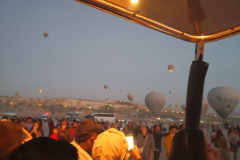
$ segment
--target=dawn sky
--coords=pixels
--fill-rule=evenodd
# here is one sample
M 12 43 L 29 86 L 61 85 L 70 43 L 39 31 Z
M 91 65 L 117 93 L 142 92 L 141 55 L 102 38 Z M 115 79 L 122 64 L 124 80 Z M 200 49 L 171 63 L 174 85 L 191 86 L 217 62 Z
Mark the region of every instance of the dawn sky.
M 132 93 L 135 97 L 134 102 L 144 104 L 144 98 L 151 90 L 162 93 L 166 99 L 165 108 L 170 104 L 185 104 L 189 69 L 194 57 L 195 44 L 183 41 L 147 28 L 84 5 L 71 0 L 43 0 L 39 1 L 25 0 L 18 1 L 14 0 L 0 0 L 0 96 L 14 96 L 15 91 L 20 91 L 20 97 L 37 97 L 42 98 L 45 96 L 55 98 L 65 97 L 98 100 L 103 100 L 107 99 L 128 101 L 127 94 Z M 240 65 L 239 61 L 240 57 L 239 51 L 240 47 L 240 34 L 232 37 L 205 45 L 205 51 L 204 60 L 210 64 L 205 82 L 204 97 L 206 97 L 208 92 L 213 88 L 219 86 L 228 86 L 234 88 L 240 93 Z M 172 73 L 169 73 L 167 66 L 172 63 L 175 67 Z M 49 38 L 44 38 L 43 33 L 48 32 Z M 240 113 L 240 105 L 234 110 Z M 104 88 L 104 83 L 110 87 L 106 90 Z M 41 94 L 37 91 L 40 89 L 44 90 Z M 171 95 L 167 92 L 172 91 Z M 123 92 L 119 92 L 122 88 Z

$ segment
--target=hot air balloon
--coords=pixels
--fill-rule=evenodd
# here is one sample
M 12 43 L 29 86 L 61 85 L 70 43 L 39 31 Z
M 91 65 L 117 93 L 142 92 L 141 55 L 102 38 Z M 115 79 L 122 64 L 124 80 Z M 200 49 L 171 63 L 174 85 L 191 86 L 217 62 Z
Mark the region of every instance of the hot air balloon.
M 49 35 L 47 32 L 44 32 L 43 35 L 46 39 Z
M 207 97 L 208 99 L 208 101 L 211 106 L 218 114 L 221 118 L 222 117 L 225 121 L 229 115 L 237 106 L 239 102 L 239 96 L 238 92 L 234 89 L 230 87 L 222 86 L 221 87 L 217 87 L 210 90 Z
M 130 101 L 133 101 L 135 97 L 134 98 L 133 94 L 128 94 L 127 96 Z
M 151 90 L 152 94 L 154 91 L 155 90 Z
M 175 105 L 178 109 L 179 105 L 179 104 L 175 104 Z
M 123 90 L 119 90 L 122 92 L 123 92 Z
M 171 90 L 170 92 L 169 90 L 169 94 L 172 94 Z
M 21 94 L 19 92 L 15 92 L 16 97 L 17 97 Z
M 108 85 L 104 85 L 104 88 L 107 89 L 108 87 Z
M 168 68 L 171 73 L 174 68 L 174 65 L 170 64 L 169 66 L 168 64 Z
M 39 92 L 42 93 L 42 89 L 39 89 Z
M 207 98 L 204 97 L 202 103 L 201 115 L 203 115 L 207 114 L 207 112 L 210 107 L 210 106 L 208 102 Z
M 186 106 L 187 105 L 181 105 L 182 110 L 184 110 L 185 112 Z
M 169 107 L 172 107 L 172 105 L 169 105 Z
M 160 112 L 163 108 L 165 104 L 165 98 L 161 93 L 157 92 L 153 92 L 148 94 L 147 94 L 145 98 L 145 103 L 151 113 L 155 116 L 160 113 Z

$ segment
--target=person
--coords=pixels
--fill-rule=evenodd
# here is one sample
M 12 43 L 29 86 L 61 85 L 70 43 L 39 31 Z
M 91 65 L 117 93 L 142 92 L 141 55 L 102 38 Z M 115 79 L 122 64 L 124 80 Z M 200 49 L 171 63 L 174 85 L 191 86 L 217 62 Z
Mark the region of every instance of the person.
M 50 119 L 48 124 L 49 128 L 49 132 L 50 130 L 49 135 L 51 135 L 53 130 L 55 127 L 54 123 L 52 119 Z
M 27 135 L 24 137 L 22 137 L 22 144 L 23 144 L 28 141 L 33 139 L 33 138 L 29 132 L 27 131 L 22 127 L 23 134 Z
M 98 126 L 102 129 L 100 129 L 100 133 L 102 133 L 106 130 L 103 129 L 103 123 L 102 122 L 98 122 Z
M 25 125 L 26 123 L 23 119 L 19 121 L 20 126 L 25 130 L 28 130 L 27 126 L 26 128 Z M 27 138 L 27 136 L 23 131 L 22 135 L 23 139 Z
M 72 137 L 75 137 L 75 134 L 78 126 L 78 122 L 77 121 L 73 121 L 72 128 L 71 126 L 70 133 Z
M 185 129 L 185 125 L 183 123 L 181 126 L 180 124 L 179 131 Z
M 15 150 L 13 151 L 8 160 L 77 160 L 78 158 L 77 149 L 66 141 L 57 141 L 53 139 L 46 137 L 39 137 L 41 138 L 34 139 L 20 146 Z
M 124 129 L 125 136 L 126 135 L 131 134 L 133 134 L 132 122 L 130 120 L 127 125 Z
M 170 126 L 169 128 L 169 132 L 170 134 L 168 136 L 164 137 L 163 143 L 163 147 L 164 145 L 166 149 L 165 148 L 166 152 L 166 154 L 168 157 L 171 152 L 172 142 L 172 140 L 174 136 L 177 132 L 176 127 L 174 126 Z
M 109 128 L 115 128 L 115 124 L 112 123 Z
M 22 143 L 22 128 L 19 124 L 11 122 L 12 121 L 1 121 L 0 124 L 0 160 L 7 160 L 14 149 L 21 145 Z
M 169 135 L 169 133 L 162 134 L 161 131 L 161 129 L 159 125 L 155 125 L 154 128 L 153 134 L 155 146 L 154 156 L 154 160 L 159 160 L 159 158 L 161 150 L 162 138 Z
M 152 160 L 153 156 L 153 152 L 155 151 L 155 147 L 153 135 L 148 132 L 147 133 L 147 129 L 146 126 L 142 125 L 141 128 L 141 134 L 138 134 L 137 141 L 137 147 L 140 148 L 142 147 L 142 153 L 140 154 L 142 159 L 147 160 Z
M 152 126 L 151 129 L 150 128 L 152 135 L 154 131 L 154 126 Z
M 56 140 L 60 140 L 58 139 L 57 130 L 58 132 L 57 127 L 56 127 L 54 128 L 53 129 L 52 134 L 48 137 Z
M 215 150 L 211 147 L 211 142 L 204 138 L 203 132 L 199 129 L 184 129 L 178 132 L 177 132 L 172 141 L 172 150 L 169 156 L 169 160 L 219 160 L 219 152 Z
M 201 125 L 201 129 L 204 134 L 205 137 L 207 137 L 207 130 L 205 126 L 206 125 Z
M 42 126 L 43 128 L 43 136 L 45 137 L 49 137 L 49 126 L 47 120 L 43 120 Z
M 33 136 L 31 137 L 35 138 L 42 137 L 42 131 L 39 125 L 39 123 L 35 122 L 32 126 L 32 127 L 29 131 L 29 133 Z M 36 137 L 35 136 L 36 134 Z
M 117 130 L 113 128 L 111 128 L 106 131 L 97 136 L 97 137 L 94 142 L 92 150 L 92 159 L 95 160 L 129 160 L 129 157 L 132 156 L 137 160 L 143 160 L 140 155 L 137 146 L 133 146 L 135 147 L 131 149 L 132 153 L 131 155 L 128 151 L 129 148 L 128 143 L 123 132 Z
M 92 149 L 94 142 L 94 141 L 98 135 L 101 129 L 99 125 L 93 120 L 89 119 L 85 119 L 87 120 L 82 121 L 79 125 L 76 131 L 74 140 L 70 143 L 77 148 L 79 157 L 79 160 L 92 160 L 91 155 Z
M 237 160 L 237 152 L 238 148 L 237 144 L 239 140 L 239 135 L 237 134 L 237 130 L 234 128 L 232 131 L 232 132 L 229 137 L 231 147 L 232 147 L 234 154 L 234 159 Z
M 217 147 L 217 151 L 220 152 L 220 156 L 219 159 L 222 160 L 229 160 L 229 150 L 227 144 L 227 142 L 221 130 L 219 129 L 218 128 L 215 139 L 214 140 L 214 146 Z
M 32 119 L 33 118 L 29 117 L 27 119 L 26 125 L 25 123 L 25 127 L 27 128 L 27 132 L 28 130 L 29 132 L 32 127 L 33 126 Z
M 70 133 L 69 129 L 67 129 L 67 122 L 68 121 L 64 120 L 60 123 L 62 124 L 58 127 L 58 133 L 57 131 L 58 137 L 58 139 L 61 140 L 65 140 L 69 142 L 72 142 L 73 139 Z

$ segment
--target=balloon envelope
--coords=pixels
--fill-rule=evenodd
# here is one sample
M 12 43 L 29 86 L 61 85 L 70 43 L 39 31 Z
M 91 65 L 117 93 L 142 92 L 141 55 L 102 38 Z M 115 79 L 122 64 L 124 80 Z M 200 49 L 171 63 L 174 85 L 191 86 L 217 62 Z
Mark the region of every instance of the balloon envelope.
M 43 35 L 46 39 L 49 35 L 47 32 L 44 32 Z
M 42 89 L 40 89 L 39 92 L 42 93 Z
M 145 103 L 149 110 L 153 115 L 155 115 L 159 114 L 161 110 L 162 110 L 165 104 L 165 98 L 161 93 L 157 92 L 154 92 L 147 94 L 145 98 Z
M 169 90 L 169 94 L 172 94 L 171 90 L 170 92 Z
M 18 97 L 20 93 L 19 92 L 15 92 L 16 97 Z
M 174 65 L 170 64 L 169 66 L 168 64 L 168 68 L 171 73 L 174 68 Z
M 133 94 L 128 94 L 127 96 L 130 101 L 133 101 L 135 97 L 134 98 Z
M 204 97 L 202 103 L 201 115 L 203 115 L 207 114 L 207 112 L 210 107 L 210 106 L 208 102 L 207 98 Z
M 174 105 L 177 107 L 179 107 L 179 104 Z
M 234 89 L 230 87 L 222 86 L 220 87 L 216 87 L 209 91 L 208 96 L 208 101 L 211 106 L 218 114 L 221 117 L 225 120 L 229 115 L 237 106 L 239 102 L 239 96 L 238 92 Z
M 108 87 L 108 85 L 104 85 L 104 88 L 107 89 Z
M 122 92 L 123 92 L 123 90 L 119 90 Z

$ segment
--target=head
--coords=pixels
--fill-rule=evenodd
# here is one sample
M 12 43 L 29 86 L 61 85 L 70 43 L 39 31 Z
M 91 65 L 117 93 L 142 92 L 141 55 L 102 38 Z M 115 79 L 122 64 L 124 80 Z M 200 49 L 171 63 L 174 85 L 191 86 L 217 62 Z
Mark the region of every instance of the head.
M 53 134 L 57 134 L 57 128 L 55 128 L 57 127 L 53 128 Z
M 205 151 L 204 136 L 201 130 L 199 129 L 184 129 L 180 131 L 174 136 L 172 143 L 172 150 L 169 157 L 169 160 L 207 160 L 207 159 Z
M 22 129 L 20 125 L 16 123 L 14 123 L 10 121 L 3 121 L 5 122 L 0 122 L 0 138 L 0 159 L 3 160 L 7 159 L 14 149 L 18 147 L 18 146 L 22 144 Z
M 159 125 L 155 125 L 154 128 L 154 129 L 156 132 L 160 132 L 161 129 Z
M 115 124 L 111 124 L 110 128 L 115 128 Z
M 219 158 L 220 154 L 217 150 L 213 149 L 211 144 L 210 140 L 209 140 L 205 138 L 204 140 L 205 146 L 205 151 L 207 158 L 207 160 L 221 160 Z
M 61 123 L 61 127 L 62 129 L 66 129 L 67 125 L 67 121 L 65 120 L 64 119 Z
M 67 118 L 67 122 L 70 122 L 70 118 Z
M 141 131 L 144 136 L 147 135 L 147 130 L 146 126 L 142 125 L 141 127 Z
M 204 129 L 206 127 L 203 125 L 201 125 L 201 129 Z
M 129 121 L 127 125 L 130 127 L 132 126 L 132 122 Z
M 73 128 L 76 128 L 78 126 L 78 122 L 76 121 L 74 121 L 72 125 Z
M 20 160 L 24 159 L 39 160 L 50 160 L 54 159 L 61 160 L 77 160 L 78 158 L 77 149 L 72 145 L 65 141 L 57 141 L 53 139 L 45 137 L 40 137 L 27 142 L 22 145 L 13 152 L 10 157 L 9 160 Z
M 21 120 L 20 123 L 21 127 L 24 127 L 26 123 L 24 120 Z
M 216 137 L 219 138 L 220 136 L 224 137 L 222 132 L 219 128 L 216 133 Z
M 32 119 L 33 118 L 29 117 L 27 119 L 27 124 L 31 124 L 32 123 Z
M 185 125 L 180 125 L 180 130 L 185 129 Z
M 127 150 L 128 150 L 128 144 L 124 134 L 122 132 L 115 129 L 111 128 L 99 135 L 95 141 L 92 150 L 92 156 L 93 160 L 104 160 L 102 159 L 109 160 L 128 160 L 130 155 L 129 154 Z
M 169 133 L 172 134 L 176 134 L 177 132 L 176 127 L 174 126 L 170 126 L 169 129 Z
M 237 134 L 237 129 L 234 128 L 232 131 L 233 134 Z
M 76 131 L 75 136 L 75 140 L 81 147 L 84 150 L 90 154 L 92 150 L 94 140 L 95 140 L 98 135 L 99 132 L 101 128 L 98 125 L 95 121 L 88 119 L 83 121 L 79 124 L 79 125 Z

